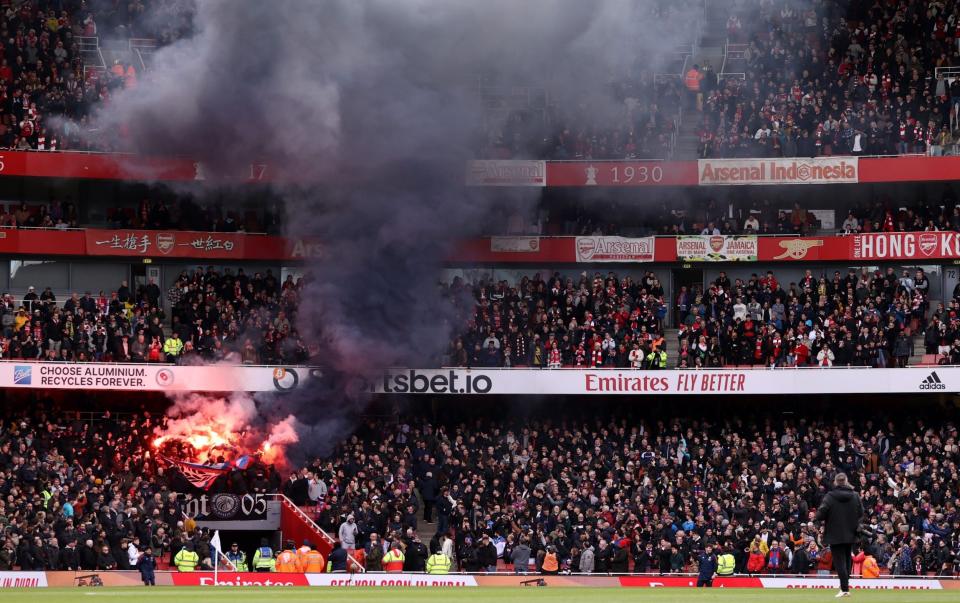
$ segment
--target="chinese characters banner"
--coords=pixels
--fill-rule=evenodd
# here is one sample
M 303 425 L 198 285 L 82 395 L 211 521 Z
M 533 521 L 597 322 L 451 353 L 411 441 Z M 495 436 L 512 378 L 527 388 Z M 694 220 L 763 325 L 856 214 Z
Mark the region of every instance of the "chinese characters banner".
M 259 236 L 235 233 L 199 232 L 87 229 L 86 234 L 86 255 L 101 256 L 136 256 L 156 258 L 163 257 L 206 259 L 275 259 L 285 257 L 285 240 L 278 237 Z

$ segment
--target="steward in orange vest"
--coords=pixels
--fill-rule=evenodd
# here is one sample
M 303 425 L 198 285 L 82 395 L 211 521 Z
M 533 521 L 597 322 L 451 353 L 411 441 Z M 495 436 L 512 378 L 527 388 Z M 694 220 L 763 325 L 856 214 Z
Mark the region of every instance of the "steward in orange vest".
M 303 571 L 300 562 L 294 543 L 291 541 L 286 542 L 286 550 L 282 551 L 277 557 L 276 562 L 276 572 L 293 573 L 299 573 Z

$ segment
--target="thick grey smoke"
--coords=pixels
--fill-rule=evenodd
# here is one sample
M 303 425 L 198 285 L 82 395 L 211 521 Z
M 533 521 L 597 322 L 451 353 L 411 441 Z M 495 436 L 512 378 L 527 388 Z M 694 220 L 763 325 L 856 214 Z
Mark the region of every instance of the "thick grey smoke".
M 145 154 L 189 156 L 203 164 L 208 178 L 244 173 L 251 160 L 268 162 L 275 178 L 296 183 L 277 187 L 286 202 L 290 234 L 320 236 L 326 253 L 310 267 L 313 276 L 299 319 L 300 328 L 321 342 L 320 362 L 342 376 L 390 365 L 414 365 L 437 360 L 450 339 L 450 312 L 437 294 L 438 269 L 453 241 L 476 234 L 507 209 L 536 202 L 537 194 L 470 191 L 463 186 L 464 167 L 480 139 L 481 108 L 476 95 L 478 77 L 494 74 L 499 86 L 544 86 L 557 106 L 582 107 L 587 121 L 605 124 L 625 119 L 625 104 L 612 91 L 612 82 L 655 70 L 668 50 L 693 38 L 691 14 L 674 0 L 483 0 L 279 0 L 203 0 L 196 3 L 192 36 L 159 50 L 137 88 L 120 93 L 96 119 L 102 132 L 124 132 L 124 142 Z

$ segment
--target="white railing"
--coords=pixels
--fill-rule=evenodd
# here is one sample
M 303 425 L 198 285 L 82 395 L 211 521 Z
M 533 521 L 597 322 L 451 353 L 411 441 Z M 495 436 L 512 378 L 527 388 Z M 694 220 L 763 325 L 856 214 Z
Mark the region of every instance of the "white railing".
M 141 71 L 146 70 L 147 64 L 144 59 L 144 55 L 150 55 L 156 51 L 157 45 L 156 39 L 148 38 L 131 38 L 128 42 L 130 52 L 138 58 Z
M 305 512 L 292 502 L 288 497 L 281 493 L 274 493 L 272 494 L 267 494 L 267 499 L 271 498 L 278 501 L 283 505 L 287 505 L 291 509 L 329 544 L 332 546 L 338 541 L 331 536 L 316 524 Z M 358 561 L 348 554 L 347 558 L 349 564 L 355 568 L 357 572 L 363 573 L 367 570 Z
M 937 76 L 943 75 L 945 80 L 947 80 L 949 84 L 955 79 L 960 76 L 960 67 L 956 66 L 950 66 L 948 67 L 939 67 L 935 68 L 935 72 L 934 77 L 939 77 Z

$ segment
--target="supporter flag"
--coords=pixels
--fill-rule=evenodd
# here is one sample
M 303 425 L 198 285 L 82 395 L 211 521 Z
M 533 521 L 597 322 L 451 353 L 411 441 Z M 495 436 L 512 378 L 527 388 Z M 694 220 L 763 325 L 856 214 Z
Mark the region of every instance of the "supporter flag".
M 227 474 L 230 470 L 230 466 L 225 464 L 211 465 L 207 465 L 175 460 L 168 457 L 159 457 L 168 464 L 173 466 L 193 485 L 198 488 L 205 490 L 209 489 L 218 477 Z
M 253 460 L 249 455 L 242 455 L 232 462 L 233 467 L 239 470 L 246 470 L 251 464 Z

